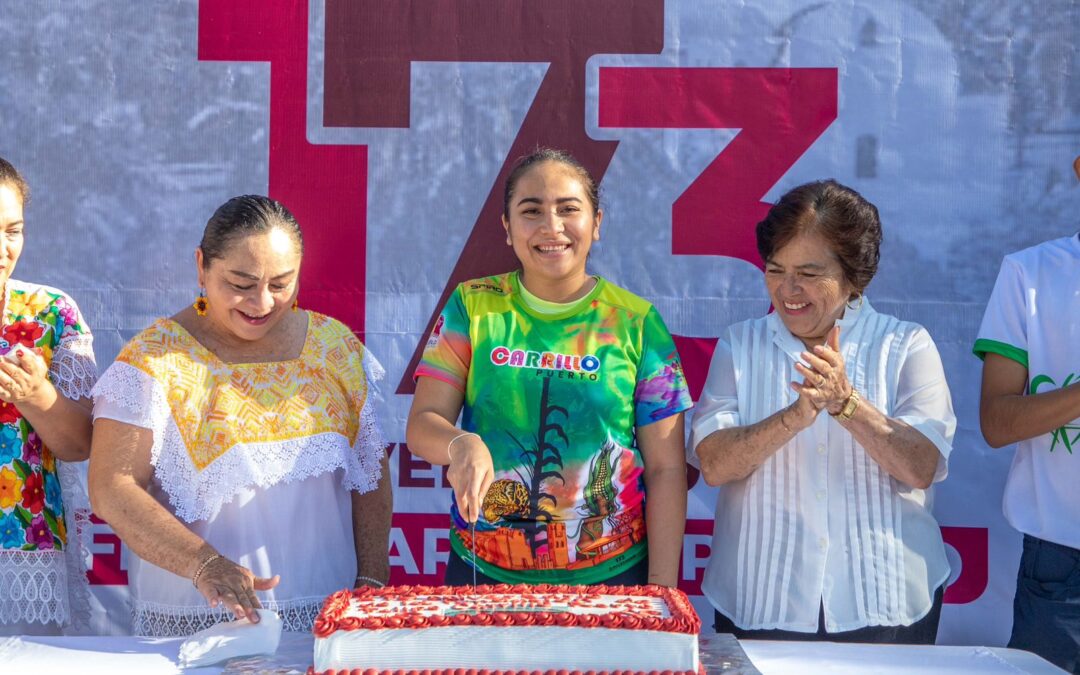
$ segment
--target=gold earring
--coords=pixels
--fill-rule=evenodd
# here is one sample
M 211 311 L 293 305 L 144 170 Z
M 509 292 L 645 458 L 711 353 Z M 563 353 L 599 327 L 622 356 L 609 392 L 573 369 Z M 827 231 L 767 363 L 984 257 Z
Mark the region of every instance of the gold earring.
M 865 297 L 861 292 L 858 296 L 858 303 L 854 306 L 852 306 L 852 300 L 850 300 L 846 303 L 848 308 L 854 311 L 861 309 L 864 301 Z
M 294 301 L 291 306 L 291 310 L 294 312 L 298 311 L 299 308 L 298 299 L 294 299 Z
M 209 305 L 208 299 L 206 298 L 204 289 L 201 289 L 198 297 L 192 305 L 198 316 L 206 316 Z

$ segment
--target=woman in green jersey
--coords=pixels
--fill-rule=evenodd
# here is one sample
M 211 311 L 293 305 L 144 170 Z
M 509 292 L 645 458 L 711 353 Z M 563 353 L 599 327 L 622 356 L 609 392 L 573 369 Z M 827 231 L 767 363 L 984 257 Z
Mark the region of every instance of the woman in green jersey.
M 603 221 L 595 181 L 581 164 L 566 153 L 545 148 L 519 160 L 506 181 L 502 223 L 521 268 L 508 273 L 464 282 L 455 289 L 436 324 L 416 374 L 416 392 L 407 427 L 407 443 L 414 453 L 433 464 L 446 465 L 454 494 L 447 583 L 504 583 L 607 583 L 676 585 L 684 526 L 687 492 L 683 450 L 683 414 L 692 404 L 674 342 L 657 312 L 648 302 L 586 271 L 586 259 Z

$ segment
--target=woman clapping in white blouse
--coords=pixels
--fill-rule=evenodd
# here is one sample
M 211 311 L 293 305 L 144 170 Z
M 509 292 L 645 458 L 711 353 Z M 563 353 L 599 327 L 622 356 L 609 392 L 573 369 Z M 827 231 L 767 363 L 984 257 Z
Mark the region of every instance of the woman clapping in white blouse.
M 956 421 L 937 348 L 924 327 L 876 312 L 862 294 L 877 270 L 882 229 L 876 208 L 855 191 L 830 180 L 800 186 L 784 195 L 757 227 L 757 240 L 774 313 L 731 326 L 719 341 L 692 426 L 689 454 L 708 484 L 720 486 L 710 558 L 702 588 L 716 610 L 717 630 L 748 638 L 910 643 L 934 643 L 948 567 L 939 527 L 931 514 L 933 483 L 944 479 Z

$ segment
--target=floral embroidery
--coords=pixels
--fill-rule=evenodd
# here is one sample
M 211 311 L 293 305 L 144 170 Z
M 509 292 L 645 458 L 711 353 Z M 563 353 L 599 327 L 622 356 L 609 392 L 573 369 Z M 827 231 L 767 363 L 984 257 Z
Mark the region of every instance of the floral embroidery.
M 62 503 L 61 496 L 61 490 L 59 482 L 55 474 L 49 473 L 44 473 L 44 487 L 46 504 L 55 508 L 60 507 Z
M 42 464 L 42 450 L 43 446 L 38 436 L 35 432 L 31 431 L 27 436 L 22 448 L 23 458 L 26 462 L 32 465 L 38 466 Z
M 56 536 L 59 540 L 61 546 L 67 543 L 67 532 L 64 518 L 56 518 L 54 522 L 56 526 L 55 529 Z
M 5 548 L 21 548 L 25 542 L 24 526 L 19 520 L 13 512 L 9 514 L 0 514 L 0 547 Z
M 10 463 L 15 459 L 21 456 L 23 443 L 17 429 L 9 424 L 5 424 L 0 427 L 0 465 L 5 465 Z
M 35 342 L 40 339 L 44 332 L 44 328 L 35 322 L 29 321 L 19 321 L 12 325 L 3 327 L 3 338 L 9 342 L 12 346 L 19 344 L 28 347 L 33 347 Z
M 66 546 L 67 536 L 61 488 L 54 457 L 15 405 L 0 401 L 0 549 L 16 549 L 25 551 L 58 549 Z M 9 279 L 0 333 L 0 353 L 18 347 L 37 350 L 49 365 L 63 339 L 76 337 L 87 332 L 75 304 L 60 292 L 43 287 L 31 286 Z
M 18 410 L 15 405 L 4 401 L 0 401 L 0 424 L 12 424 L 16 422 L 21 418 L 21 414 Z
M 54 301 L 50 294 L 40 291 L 28 294 L 24 291 L 13 290 L 8 301 L 7 310 L 12 317 L 19 319 L 36 316 L 43 313 Z M 64 306 L 69 306 L 66 301 Z
M 26 477 L 23 485 L 22 496 L 22 507 L 35 514 L 40 512 L 44 506 L 45 493 L 43 483 L 43 476 L 39 473 L 29 473 Z
M 15 471 L 8 467 L 5 467 L 0 470 L 0 510 L 5 510 L 13 508 L 21 499 L 22 489 L 22 480 Z
M 63 320 L 65 326 L 78 326 L 78 317 L 76 309 L 62 296 L 56 299 L 55 305 L 59 315 Z
M 35 545 L 40 550 L 54 549 L 53 534 L 47 522 L 44 514 L 40 514 L 34 517 L 27 531 L 27 543 Z

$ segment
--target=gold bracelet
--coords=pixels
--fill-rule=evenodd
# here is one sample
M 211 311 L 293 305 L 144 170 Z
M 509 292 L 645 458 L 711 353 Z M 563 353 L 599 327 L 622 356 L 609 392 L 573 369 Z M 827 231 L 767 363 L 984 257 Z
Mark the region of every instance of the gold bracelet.
M 203 560 L 192 578 L 192 583 L 197 589 L 197 583 L 200 577 L 208 566 L 215 560 L 224 557 L 217 553 L 214 553 Z

